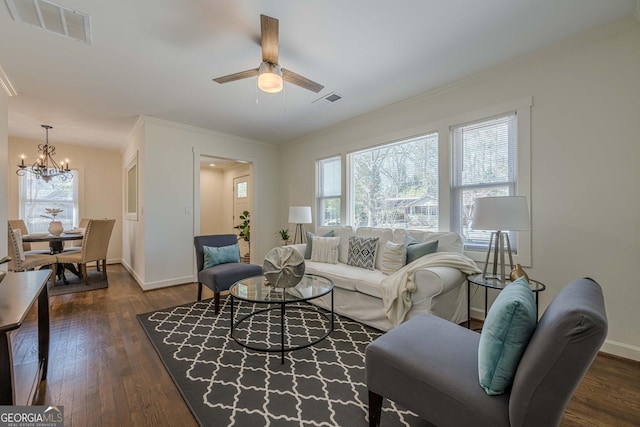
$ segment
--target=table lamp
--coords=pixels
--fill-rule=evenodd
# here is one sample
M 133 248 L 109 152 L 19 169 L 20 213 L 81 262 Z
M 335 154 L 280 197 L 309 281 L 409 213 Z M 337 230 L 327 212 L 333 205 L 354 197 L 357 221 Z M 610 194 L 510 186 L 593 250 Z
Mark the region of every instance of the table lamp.
M 306 239 L 303 227 L 303 224 L 311 224 L 312 220 L 311 207 L 307 206 L 291 206 L 289 210 L 289 215 L 288 222 L 292 224 L 296 224 L 296 230 L 294 236 L 294 244 L 299 243 L 305 243 Z M 300 242 L 298 242 L 298 235 L 300 235 Z
M 525 231 L 530 230 L 529 214 L 526 197 L 520 196 L 505 196 L 503 197 L 486 197 L 476 199 L 474 207 L 472 229 L 477 230 L 493 230 L 490 239 L 482 275 L 484 279 L 495 278 L 504 284 L 507 277 L 505 273 L 505 244 L 508 255 L 510 267 L 509 273 L 513 268 L 513 258 L 509 239 L 508 231 Z M 492 246 L 494 247 L 493 268 L 491 276 L 487 272 Z M 498 274 L 498 258 L 500 258 L 500 274 Z

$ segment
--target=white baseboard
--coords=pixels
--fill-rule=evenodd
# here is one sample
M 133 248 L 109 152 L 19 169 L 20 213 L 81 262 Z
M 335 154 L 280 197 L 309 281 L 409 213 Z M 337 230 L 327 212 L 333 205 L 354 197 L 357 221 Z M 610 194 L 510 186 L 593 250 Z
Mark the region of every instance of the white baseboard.
M 602 352 L 629 359 L 637 361 L 640 361 L 640 347 L 634 346 L 627 344 L 611 340 L 606 340 L 601 348 Z
M 178 285 L 185 284 L 194 283 L 194 276 L 183 276 L 185 277 L 180 277 L 169 279 L 153 282 L 149 282 L 145 283 L 141 286 L 144 292 L 145 291 L 157 289 Z
M 635 346 L 611 340 L 605 340 L 600 350 L 601 352 L 606 353 L 620 357 L 637 361 L 640 361 L 640 347 Z M 471 317 L 475 319 L 484 320 L 484 310 L 472 307 L 471 308 Z
M 196 279 L 193 275 L 181 277 L 172 278 L 154 282 L 144 282 L 136 273 L 124 260 L 120 260 L 120 262 L 124 267 L 132 276 L 137 283 L 143 291 L 147 291 L 157 289 L 178 285 L 183 284 L 194 283 Z

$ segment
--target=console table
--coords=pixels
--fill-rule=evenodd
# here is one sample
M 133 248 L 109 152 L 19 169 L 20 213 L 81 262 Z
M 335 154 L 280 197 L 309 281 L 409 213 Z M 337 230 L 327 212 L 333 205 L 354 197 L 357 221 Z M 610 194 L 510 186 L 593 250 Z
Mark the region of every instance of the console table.
M 37 388 L 40 382 L 46 379 L 48 363 L 50 329 L 49 324 L 49 307 L 47 283 L 52 270 L 38 270 L 23 272 L 9 272 L 0 285 L 0 405 L 28 405 L 32 403 Z M 38 363 L 14 366 L 11 344 L 11 332 L 20 328 L 25 318 L 36 300 L 38 308 Z M 31 385 L 30 389 L 22 390 L 23 385 Z

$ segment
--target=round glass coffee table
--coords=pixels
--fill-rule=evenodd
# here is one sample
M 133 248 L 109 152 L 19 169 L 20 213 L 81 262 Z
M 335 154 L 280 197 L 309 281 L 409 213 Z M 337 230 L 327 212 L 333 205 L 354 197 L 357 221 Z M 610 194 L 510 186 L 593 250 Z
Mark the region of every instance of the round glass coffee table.
M 290 288 L 277 288 L 268 284 L 264 276 L 256 276 L 238 281 L 230 287 L 230 334 L 239 345 L 252 350 L 276 353 L 280 353 L 283 364 L 285 352 L 299 350 L 316 344 L 325 339 L 334 330 L 334 318 L 333 283 L 330 279 L 317 275 L 305 274 L 299 284 Z M 329 294 L 331 298 L 331 309 L 328 311 L 307 302 Z M 236 300 L 254 303 L 248 312 L 241 313 L 238 305 L 239 319 L 235 320 Z M 266 308 L 259 308 L 262 304 Z

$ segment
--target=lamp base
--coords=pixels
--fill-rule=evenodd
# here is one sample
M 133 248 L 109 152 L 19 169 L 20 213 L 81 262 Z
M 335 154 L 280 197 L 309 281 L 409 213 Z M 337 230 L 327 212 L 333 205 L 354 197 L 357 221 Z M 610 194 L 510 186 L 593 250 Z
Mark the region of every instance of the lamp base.
M 303 224 L 298 223 L 300 224 L 296 224 L 296 228 L 294 236 L 293 244 L 302 243 L 306 243 L 306 236 L 304 232 L 304 229 Z M 300 237 L 300 241 L 298 241 L 298 234 Z
M 505 265 L 505 245 L 508 255 L 510 268 L 509 268 L 508 272 L 513 271 L 513 259 L 508 232 L 496 231 L 491 234 L 482 275 L 483 279 L 494 279 L 499 280 L 502 284 L 506 283 L 507 275 Z M 492 247 L 494 247 L 493 258 L 493 267 L 491 273 L 487 273 Z M 500 271 L 498 274 L 498 264 L 500 264 Z

